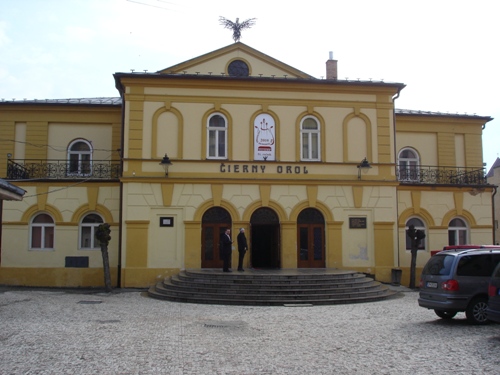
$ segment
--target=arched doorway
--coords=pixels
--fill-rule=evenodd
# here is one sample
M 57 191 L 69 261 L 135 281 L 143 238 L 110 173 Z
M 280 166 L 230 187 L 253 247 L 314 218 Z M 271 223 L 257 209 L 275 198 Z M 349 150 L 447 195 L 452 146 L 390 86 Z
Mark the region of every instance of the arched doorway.
M 324 268 L 326 263 L 325 260 L 325 241 L 324 237 L 325 229 L 325 221 L 323 215 L 319 210 L 312 208 L 305 208 L 299 215 L 297 221 L 297 227 L 298 259 L 298 268 Z
M 251 228 L 251 257 L 252 267 L 257 268 L 280 268 L 280 227 L 278 215 L 271 208 L 258 208 L 252 215 L 250 220 Z
M 220 249 L 220 238 L 227 228 L 231 228 L 231 216 L 224 208 L 218 207 L 214 207 L 205 212 L 202 218 L 202 257 L 201 268 L 222 268 L 223 264 L 222 255 Z

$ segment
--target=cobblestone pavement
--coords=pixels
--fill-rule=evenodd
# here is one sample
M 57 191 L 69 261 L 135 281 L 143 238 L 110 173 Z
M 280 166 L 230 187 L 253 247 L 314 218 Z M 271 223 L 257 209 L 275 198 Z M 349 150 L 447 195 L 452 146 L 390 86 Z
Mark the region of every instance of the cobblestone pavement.
M 498 374 L 500 370 L 500 325 L 475 326 L 467 325 L 464 313 L 451 321 L 440 320 L 432 311 L 417 307 L 418 293 L 399 286 L 402 292 L 390 299 L 372 303 L 329 306 L 251 307 L 185 304 L 150 299 L 141 291 L 119 291 L 109 294 L 80 291 L 1 289 L 0 294 L 0 374 L 230 374 L 234 375 L 269 374 Z

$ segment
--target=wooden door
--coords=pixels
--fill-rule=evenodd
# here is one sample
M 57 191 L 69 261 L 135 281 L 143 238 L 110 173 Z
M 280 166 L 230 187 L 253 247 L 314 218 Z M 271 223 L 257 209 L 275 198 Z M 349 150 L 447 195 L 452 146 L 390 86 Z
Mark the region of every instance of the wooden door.
M 298 268 L 325 268 L 325 257 L 324 234 L 324 226 L 319 224 L 300 224 L 298 227 L 298 242 L 299 246 L 298 257 Z
M 211 224 L 204 224 L 202 228 L 202 237 L 203 241 L 202 246 L 202 268 L 222 268 L 223 266 L 222 253 L 220 247 L 220 239 L 221 235 L 226 231 L 227 225 L 223 224 Z
M 202 235 L 201 264 L 202 268 L 223 268 L 223 263 L 222 254 L 220 246 L 220 241 L 221 235 L 225 233 L 226 229 L 231 229 L 231 218 L 228 212 L 224 209 L 220 207 L 213 207 L 205 212 L 202 219 Z

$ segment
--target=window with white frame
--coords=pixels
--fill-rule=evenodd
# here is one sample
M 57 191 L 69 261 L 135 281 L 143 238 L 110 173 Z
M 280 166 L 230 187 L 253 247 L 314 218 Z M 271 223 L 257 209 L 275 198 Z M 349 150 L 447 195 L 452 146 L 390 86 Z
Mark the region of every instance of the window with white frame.
M 468 243 L 468 230 L 466 222 L 460 218 L 455 218 L 450 221 L 449 225 L 448 230 L 449 245 L 463 245 Z
M 54 221 L 50 215 L 42 213 L 35 216 L 31 223 L 31 231 L 30 248 L 34 250 L 46 250 L 54 248 L 54 236 L 55 226 Z
M 427 236 L 426 229 L 424 223 L 421 219 L 414 217 L 412 218 L 411 218 L 406 222 L 405 231 L 406 246 L 406 250 L 411 250 L 412 246 L 411 240 L 406 231 L 409 229 L 410 225 L 413 225 L 415 230 L 422 230 Z M 426 249 L 425 238 L 420 242 L 418 249 L 419 250 L 424 250 Z
M 68 174 L 73 175 L 90 175 L 92 171 L 92 147 L 91 143 L 85 140 L 79 139 L 81 140 L 76 140 L 71 143 L 68 148 Z
M 100 224 L 103 224 L 103 219 L 99 215 L 95 214 L 87 214 L 82 220 L 80 226 L 80 249 L 95 249 L 100 247 L 100 243 L 96 236 L 97 229 Z
M 301 140 L 301 160 L 306 161 L 320 161 L 320 125 L 318 120 L 313 117 L 309 116 L 304 118 L 301 122 L 300 126 Z
M 410 148 L 404 148 L 399 152 L 398 157 L 399 172 L 398 177 L 400 181 L 420 181 L 419 168 L 420 162 L 418 153 L 414 149 Z
M 221 114 L 217 113 L 210 116 L 208 120 L 207 129 L 207 158 L 214 159 L 227 159 L 227 119 Z

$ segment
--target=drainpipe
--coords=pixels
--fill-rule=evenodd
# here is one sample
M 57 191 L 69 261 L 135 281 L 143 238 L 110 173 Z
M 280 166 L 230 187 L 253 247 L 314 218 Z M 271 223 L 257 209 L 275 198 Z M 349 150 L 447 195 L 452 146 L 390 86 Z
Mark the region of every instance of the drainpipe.
M 123 164 L 124 148 L 125 108 L 125 95 L 122 84 L 120 84 L 119 92 L 122 99 L 121 118 L 121 147 L 119 152 L 120 158 L 120 166 L 121 170 L 120 177 L 120 188 L 119 203 L 120 207 L 119 212 L 119 224 L 118 253 L 117 276 L 117 286 L 121 288 L 122 279 L 121 275 L 122 269 L 122 249 L 123 215 L 123 184 L 122 180 L 123 174 Z
M 0 199 L 0 265 L 1 265 L 2 245 L 2 241 L 3 223 L 3 201 L 4 200 Z
M 495 221 L 496 223 L 495 212 L 495 198 L 494 198 L 497 193 L 497 190 L 498 186 L 494 185 L 494 191 L 492 195 L 492 212 L 493 230 L 493 244 L 497 244 L 496 234 Z
M 400 93 L 402 88 L 399 88 L 397 94 L 392 98 L 394 106 L 393 113 L 393 137 L 394 157 L 395 173 L 395 177 L 397 174 L 397 166 L 396 162 L 397 157 L 396 134 L 396 127 L 395 100 L 400 97 Z M 396 238 L 397 254 L 397 267 L 400 268 L 400 254 L 399 247 L 400 249 L 399 234 L 399 229 L 398 224 L 399 220 L 399 215 L 398 194 L 396 194 L 396 226 L 397 234 Z

